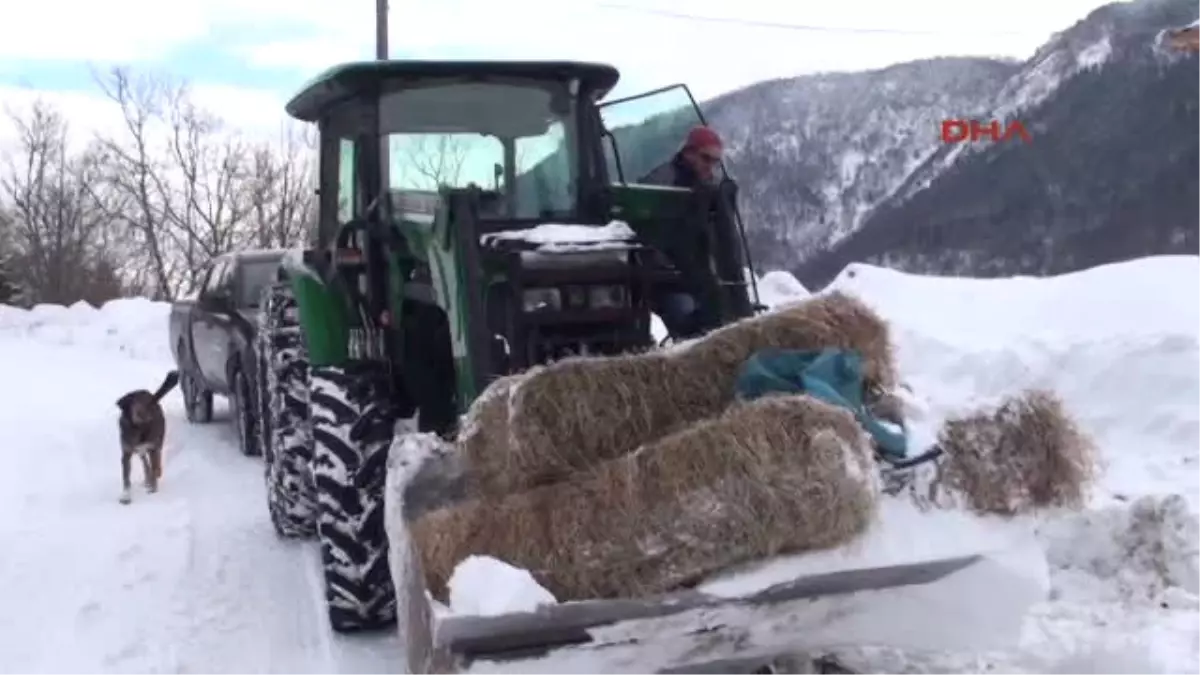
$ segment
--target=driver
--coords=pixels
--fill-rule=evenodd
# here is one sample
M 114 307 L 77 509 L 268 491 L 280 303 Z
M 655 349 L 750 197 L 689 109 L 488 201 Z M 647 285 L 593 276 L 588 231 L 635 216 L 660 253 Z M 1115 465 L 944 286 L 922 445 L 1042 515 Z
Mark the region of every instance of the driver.
M 717 169 L 723 157 L 722 142 L 718 134 L 709 127 L 698 124 L 689 131 L 680 150 L 675 153 L 670 161 L 653 170 L 639 182 L 645 184 L 671 186 L 690 189 L 702 184 L 714 184 L 720 181 Z
M 643 184 L 661 185 L 689 189 L 705 184 L 712 185 L 720 182 L 720 173 L 717 169 L 722 159 L 722 142 L 718 134 L 710 127 L 699 125 L 690 130 L 681 147 L 669 161 L 651 172 L 639 182 Z M 686 339 L 698 336 L 703 333 L 699 313 L 697 298 L 690 293 L 677 289 L 662 289 L 655 292 L 651 300 L 652 310 L 659 315 L 670 334 L 675 338 Z

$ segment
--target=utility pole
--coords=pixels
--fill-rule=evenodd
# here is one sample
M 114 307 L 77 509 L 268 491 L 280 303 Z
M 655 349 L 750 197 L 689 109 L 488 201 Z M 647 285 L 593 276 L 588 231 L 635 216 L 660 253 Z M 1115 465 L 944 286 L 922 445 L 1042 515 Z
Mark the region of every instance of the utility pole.
M 376 60 L 387 60 L 389 52 L 388 47 L 388 0 L 376 0 Z

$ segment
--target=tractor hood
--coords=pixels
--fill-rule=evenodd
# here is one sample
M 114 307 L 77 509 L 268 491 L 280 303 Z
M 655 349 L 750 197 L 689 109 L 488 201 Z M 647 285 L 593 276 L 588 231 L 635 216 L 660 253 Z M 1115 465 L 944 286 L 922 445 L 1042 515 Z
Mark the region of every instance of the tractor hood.
M 577 265 L 586 261 L 604 261 L 623 260 L 625 252 L 640 246 L 634 231 L 624 222 L 615 220 L 603 226 L 595 225 L 544 223 L 527 229 L 503 231 L 485 234 L 480 237 L 480 243 L 484 248 L 502 251 L 519 251 L 524 265 L 533 268 L 553 266 L 570 260 L 570 265 Z

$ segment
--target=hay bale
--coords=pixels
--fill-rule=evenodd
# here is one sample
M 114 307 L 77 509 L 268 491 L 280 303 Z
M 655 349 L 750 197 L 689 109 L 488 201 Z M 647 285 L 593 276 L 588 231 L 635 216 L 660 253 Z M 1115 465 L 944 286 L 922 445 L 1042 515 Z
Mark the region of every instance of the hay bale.
M 500 494 L 563 480 L 574 471 L 620 456 L 699 421 L 717 416 L 733 402 L 737 371 L 754 352 L 767 348 L 814 349 L 833 347 L 858 350 L 864 357 L 864 373 L 871 384 L 888 391 L 896 381 L 894 360 L 887 323 L 857 298 L 837 292 L 816 297 L 784 309 L 726 326 L 680 349 L 604 358 L 570 358 L 530 373 L 516 386 L 510 388 L 506 447 L 484 443 L 462 444 L 472 471 L 481 473 L 477 483 L 488 487 L 485 491 Z M 496 431 L 488 430 L 490 436 L 502 435 L 497 415 Z
M 997 408 L 946 421 L 939 435 L 939 442 L 946 454 L 921 496 L 925 503 L 960 503 L 977 512 L 1009 516 L 1055 507 L 1078 507 L 1083 505 L 1097 468 L 1094 442 L 1080 430 L 1055 394 L 1040 390 L 1031 390 L 1006 399 Z
M 510 396 L 515 386 L 527 376 L 529 372 L 501 377 L 491 382 L 470 406 L 464 416 L 461 430 L 455 440 L 462 456 L 469 462 L 468 489 L 482 493 L 503 490 L 505 486 L 499 485 L 492 490 L 488 484 L 476 485 L 476 479 L 486 482 L 491 477 L 504 475 L 510 471 L 508 464 L 511 453 L 509 439 Z
M 446 584 L 456 564 L 470 555 L 488 555 L 528 570 L 560 600 L 644 596 L 683 587 L 730 566 L 775 555 L 829 547 L 846 542 L 865 530 L 874 516 L 879 487 L 870 441 L 849 412 L 806 396 L 773 396 L 732 406 L 720 416 L 678 432 L 617 459 L 602 462 L 557 483 L 493 499 L 477 499 L 425 514 L 410 524 L 430 590 L 444 599 Z

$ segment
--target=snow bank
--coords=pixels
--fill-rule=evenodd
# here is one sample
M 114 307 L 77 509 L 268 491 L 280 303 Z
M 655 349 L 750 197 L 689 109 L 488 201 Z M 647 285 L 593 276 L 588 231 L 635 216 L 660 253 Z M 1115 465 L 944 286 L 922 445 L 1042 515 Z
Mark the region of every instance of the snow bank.
M 791 273 L 780 270 L 775 270 L 766 273 L 758 279 L 757 286 L 761 303 L 769 307 L 775 307 L 805 299 L 810 296 L 810 292 Z
M 1200 439 L 1200 257 L 1162 255 L 1049 278 L 975 279 L 916 276 L 862 264 L 850 265 L 828 288 L 856 293 L 894 325 L 901 375 L 914 390 L 906 404 L 926 438 L 948 416 L 1032 386 L 1056 390 L 1083 428 L 1095 438 L 1106 467 L 1089 511 L 1043 518 L 1036 533 L 1050 565 L 1050 594 L 1027 621 L 1021 653 L 996 654 L 967 667 L 944 656 L 921 665 L 874 659 L 865 666 L 876 670 L 981 667 L 1060 672 L 1194 672 L 1199 668 L 1200 632 L 1197 627 L 1197 546 Z
M 110 301 L 97 309 L 81 301 L 70 306 L 39 304 L 27 310 L 10 306 L 0 305 L 0 337 L 27 338 L 41 343 L 65 346 L 82 346 L 120 353 L 132 358 L 168 362 L 172 362 L 167 337 L 170 303 L 155 302 L 142 298 L 126 298 Z

